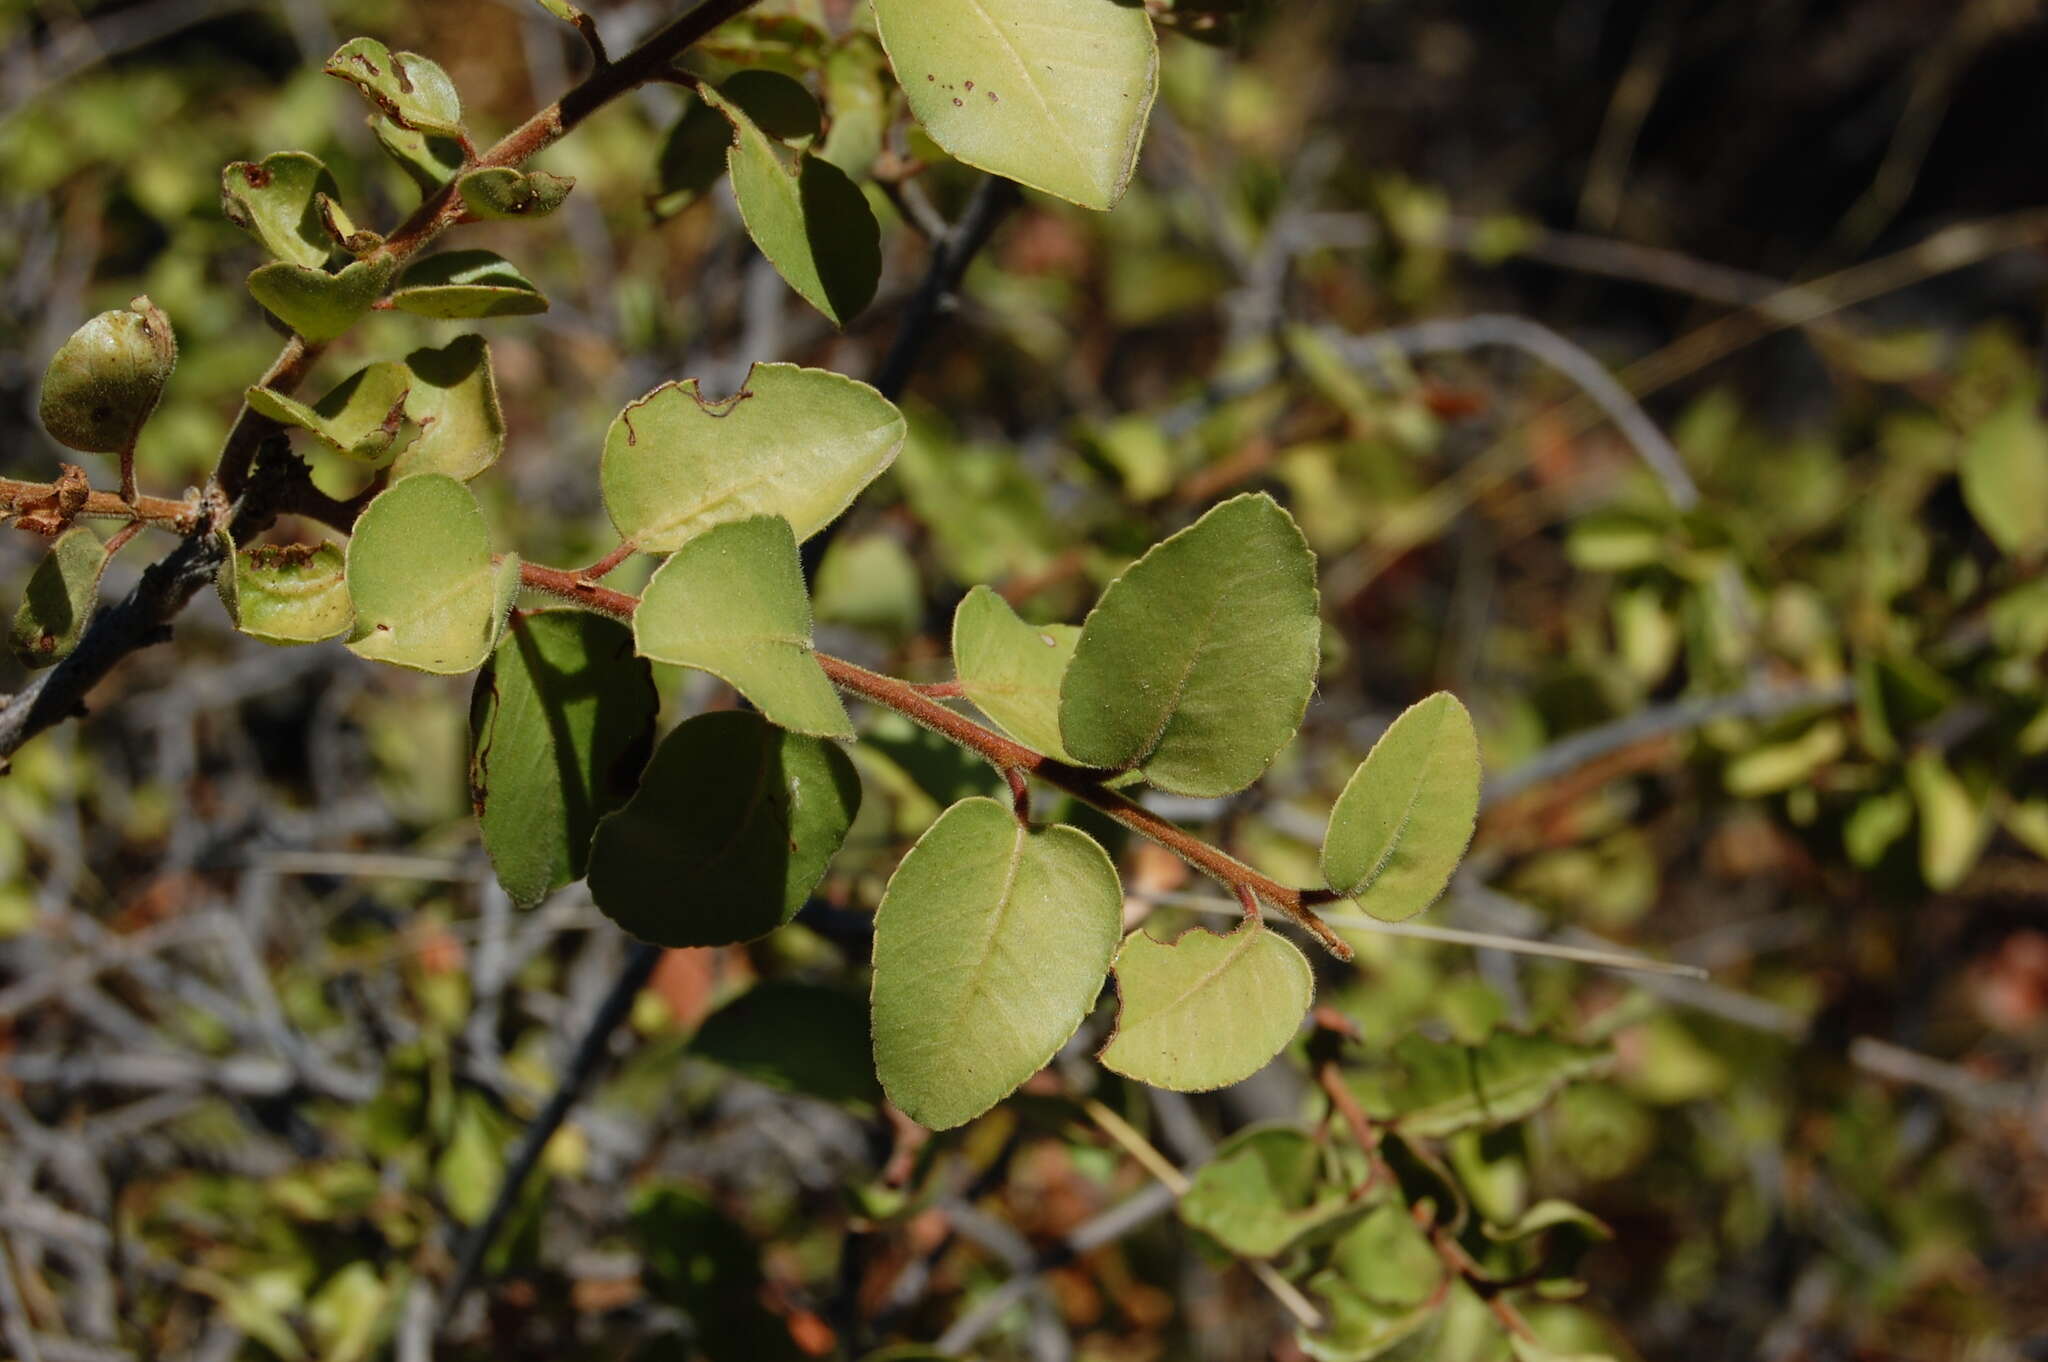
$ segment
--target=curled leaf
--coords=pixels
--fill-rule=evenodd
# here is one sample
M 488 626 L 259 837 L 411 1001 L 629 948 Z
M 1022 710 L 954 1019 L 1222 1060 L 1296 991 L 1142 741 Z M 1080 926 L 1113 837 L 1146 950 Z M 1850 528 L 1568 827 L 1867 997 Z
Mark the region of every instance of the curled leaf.
M 367 313 L 389 283 L 397 267 L 387 256 L 356 261 L 333 275 L 315 268 L 278 261 L 258 268 L 249 275 L 247 283 L 251 293 L 262 306 L 305 340 L 318 343 L 336 339 Z
M 412 381 L 406 365 L 388 361 L 375 363 L 355 372 L 310 406 L 266 387 L 252 387 L 245 392 L 249 407 L 279 422 L 309 431 L 337 453 L 373 467 L 383 467 L 403 445 L 399 438 L 405 426 L 406 404 Z
M 458 250 L 438 254 L 409 267 L 391 296 L 391 304 L 399 310 L 435 318 L 478 318 L 539 313 L 548 310 L 548 300 L 513 264 L 488 250 Z
M 538 171 L 525 172 L 509 167 L 490 167 L 463 173 L 457 181 L 457 188 L 471 216 L 489 220 L 507 220 L 544 217 L 562 205 L 574 184 L 575 180 Z
M 222 169 L 221 198 L 223 216 L 256 239 L 274 258 L 314 269 L 324 264 L 332 248 L 320 201 L 332 202 L 339 192 L 326 165 L 306 152 L 290 151 L 269 154 L 260 163 L 234 162 Z
M 392 53 L 383 43 L 371 38 L 359 37 L 346 42 L 326 63 L 326 72 L 354 84 L 383 115 L 401 128 L 435 136 L 458 138 L 463 135 L 460 97 L 442 67 L 429 59 L 411 52 Z
M 344 552 L 332 543 L 254 546 L 232 550 L 216 576 L 216 587 L 233 623 L 243 633 L 273 645 L 299 645 L 330 639 L 349 630 L 354 610 L 346 583 Z
M 58 537 L 32 574 L 12 622 L 8 639 L 10 650 L 21 664 L 32 669 L 54 665 L 69 655 L 76 647 L 93 612 L 101 576 L 108 557 L 104 543 L 88 529 L 70 528 Z

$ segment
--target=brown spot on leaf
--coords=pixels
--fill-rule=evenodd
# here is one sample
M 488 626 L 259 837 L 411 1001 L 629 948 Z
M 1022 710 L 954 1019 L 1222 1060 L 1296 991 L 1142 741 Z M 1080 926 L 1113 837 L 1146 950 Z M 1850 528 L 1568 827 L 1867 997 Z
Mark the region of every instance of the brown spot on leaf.
M 952 104 L 956 107 L 963 107 L 963 100 L 957 96 L 952 99 Z

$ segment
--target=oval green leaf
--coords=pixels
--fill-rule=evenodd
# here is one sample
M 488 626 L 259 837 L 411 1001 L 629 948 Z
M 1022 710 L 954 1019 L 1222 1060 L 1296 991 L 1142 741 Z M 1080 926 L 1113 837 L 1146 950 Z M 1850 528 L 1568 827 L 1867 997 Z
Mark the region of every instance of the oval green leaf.
M 1120 930 L 1122 895 L 1114 867 L 1099 844 L 1071 827 L 1025 828 L 1000 802 L 972 797 L 949 807 L 907 854 L 888 883 L 876 920 L 872 996 L 876 1068 L 891 1101 L 913 1119 L 935 1130 L 958 1126 L 990 1109 L 1046 1064 L 1077 1029 L 1098 996 Z
M 1248 921 L 1226 936 L 1192 928 L 1168 945 L 1139 930 L 1125 939 L 1113 966 L 1120 999 L 1116 1032 L 1097 1057 L 1106 1068 L 1137 1081 L 1177 1091 L 1207 1091 L 1240 1082 L 1272 1060 L 1295 1034 L 1313 998 L 1313 976 L 1306 958 L 1288 940 L 1255 921 Z
M 100 579 L 108 557 L 104 543 L 90 530 L 78 526 L 59 535 L 31 575 L 12 622 L 8 639 L 10 651 L 23 666 L 34 669 L 59 663 L 75 649 L 94 611 Z
M 318 343 L 337 339 L 371 308 L 390 281 L 397 266 L 387 256 L 354 262 L 337 273 L 279 261 L 258 268 L 248 276 L 247 286 L 257 302 L 305 340 Z
M 2023 395 L 2007 404 L 1973 431 L 1963 451 L 1959 469 L 1962 494 L 1973 516 L 1998 547 L 2010 555 L 2030 554 L 2048 545 L 2048 423 L 2044 423 L 2031 397 Z
M 357 370 L 311 406 L 260 385 L 246 390 L 248 406 L 275 421 L 309 431 L 337 453 L 376 468 L 390 463 L 395 450 L 401 447 L 412 377 L 405 364 L 385 361 Z
M 876 1104 L 882 1095 L 871 1062 L 868 1012 L 858 998 L 838 989 L 793 982 L 772 981 L 758 984 L 706 1018 L 690 1042 L 691 1053 L 770 1087 L 840 1103 Z
M 1178 1206 L 1183 1220 L 1239 1256 L 1270 1259 L 1309 1232 L 1351 1213 L 1356 1205 L 1350 1190 L 1364 1179 L 1363 1160 L 1351 1145 L 1333 1146 L 1292 1125 L 1264 1125 L 1240 1130 L 1219 1145 L 1213 1157 L 1196 1171 Z M 1336 1161 L 1347 1155 L 1344 1167 Z
M 732 685 L 774 723 L 796 732 L 827 737 L 851 737 L 854 731 L 839 697 L 815 658 L 811 617 L 794 535 L 780 516 L 757 516 L 720 525 L 684 545 L 653 573 L 634 616 L 634 637 L 641 656 L 709 672 Z
M 1468 711 L 1453 695 L 1441 691 L 1408 708 L 1384 733 L 1350 779 L 1332 811 L 1321 857 L 1326 883 L 1378 919 L 1396 922 L 1425 910 L 1444 890 L 1471 842 L 1480 799 L 1481 775 L 1478 742 Z
M 346 582 L 344 554 L 337 545 L 323 544 L 256 545 L 230 552 L 216 576 L 216 587 L 231 618 L 240 632 L 274 645 L 299 645 L 332 639 L 350 629 L 354 613 Z
M 513 616 L 491 660 L 479 674 L 472 703 L 470 783 L 484 843 L 501 884 L 516 905 L 527 907 L 584 875 L 597 822 L 629 800 L 652 750 L 659 699 L 649 664 L 634 655 L 632 635 L 624 624 L 584 611 L 563 609 Z
M 261 163 L 233 162 L 223 169 L 221 179 L 222 214 L 233 224 L 252 235 L 275 259 L 314 269 L 324 265 L 335 244 L 328 233 L 317 199 L 318 195 L 340 196 L 334 179 L 321 159 L 304 152 L 290 151 L 267 155 Z
M 731 123 L 734 135 L 726 158 L 735 196 L 749 234 L 789 285 L 837 326 L 843 326 L 872 300 L 880 273 L 879 227 L 863 193 L 838 166 L 813 154 L 801 154 L 788 166 L 776 143 L 733 101 L 706 87 L 701 96 Z
M 601 467 L 606 507 L 620 534 L 646 553 L 669 552 L 716 524 L 760 514 L 779 515 L 790 522 L 800 542 L 821 529 L 894 460 L 903 443 L 906 424 L 894 405 L 866 384 L 825 371 L 778 363 L 754 365 L 737 395 L 716 402 L 703 398 L 695 379 L 660 386 L 623 410 L 608 432 Z
M 462 483 L 440 475 L 423 475 L 399 481 L 377 496 L 357 522 L 346 553 L 346 582 L 357 613 L 347 646 L 360 656 L 437 674 L 462 674 L 480 667 L 494 648 L 518 580 L 518 560 L 511 554 L 493 563 L 486 523 L 474 497 Z
M 591 851 L 589 885 L 595 904 L 625 930 L 642 940 L 669 947 L 726 945 L 755 939 L 790 921 L 821 878 L 858 810 L 861 784 L 851 762 L 835 745 L 788 732 L 749 712 L 721 711 L 689 718 L 662 742 L 631 801 L 599 823 Z
M 1065 749 L 1081 764 L 1112 769 L 1140 768 L 1150 782 L 1173 793 L 1206 797 L 1231 793 L 1253 783 L 1299 726 L 1316 680 L 1320 641 L 1314 556 L 1292 518 L 1267 495 L 1254 493 L 1223 502 L 1188 528 L 1156 545 L 1107 588 L 1084 625 L 1062 684 L 1059 719 Z
M 407 355 L 404 366 L 412 375 L 404 411 L 420 432 L 393 463 L 391 478 L 395 480 L 419 473 L 439 473 L 466 482 L 494 464 L 505 446 L 506 429 L 491 366 L 489 348 L 481 336 L 469 333 L 440 348 L 421 348 Z
M 1158 83 L 1158 49 L 1145 6 L 1112 0 L 873 0 L 879 34 L 914 115 L 941 148 L 961 161 L 1093 209 L 1109 209 L 1121 198 L 1132 175 Z
M 953 623 L 952 646 L 956 672 L 964 695 L 1015 739 L 1036 751 L 1062 761 L 1071 761 L 1060 741 L 1059 710 L 1061 682 L 1082 630 L 1070 625 L 1033 626 L 1023 621 L 1000 595 L 986 586 L 976 586 L 960 601 Z
M 469 319 L 532 314 L 546 311 L 549 305 L 544 295 L 510 262 L 488 250 L 459 250 L 440 253 L 409 267 L 390 296 L 391 306 L 413 314 L 442 319 Z

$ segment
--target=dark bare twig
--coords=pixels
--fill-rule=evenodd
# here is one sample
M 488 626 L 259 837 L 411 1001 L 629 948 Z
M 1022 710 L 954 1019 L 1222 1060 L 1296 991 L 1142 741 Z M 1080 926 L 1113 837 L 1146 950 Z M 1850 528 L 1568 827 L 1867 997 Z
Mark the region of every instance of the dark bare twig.
M 489 1211 L 464 1241 L 454 1277 L 441 1302 L 438 1328 L 445 1329 L 470 1288 L 486 1254 L 545 1149 L 605 1057 L 612 1034 L 630 1013 L 634 1000 L 662 957 L 661 948 L 635 941 L 619 975 L 593 1012 L 552 1095 L 523 1133 L 509 1160 Z

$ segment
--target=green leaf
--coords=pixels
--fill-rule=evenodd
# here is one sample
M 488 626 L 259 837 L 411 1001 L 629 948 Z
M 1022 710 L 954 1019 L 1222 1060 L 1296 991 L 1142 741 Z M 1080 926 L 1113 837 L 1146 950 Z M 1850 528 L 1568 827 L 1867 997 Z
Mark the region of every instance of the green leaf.
M 1612 1059 L 1606 1047 L 1582 1045 L 1544 1034 L 1497 1030 L 1477 1047 L 1436 1041 L 1412 1032 L 1395 1043 L 1387 1068 L 1353 1077 L 1352 1085 L 1368 1113 L 1413 1137 L 1439 1138 L 1470 1128 L 1493 1128 L 1524 1118 L 1542 1107 L 1570 1081 L 1603 1071 Z
M 660 386 L 623 410 L 607 433 L 601 473 L 605 504 L 618 532 L 645 553 L 669 552 L 718 523 L 760 514 L 779 515 L 789 521 L 801 542 L 841 513 L 857 494 L 892 462 L 904 443 L 905 423 L 893 404 L 867 385 L 833 373 L 786 364 L 755 364 L 736 395 L 716 402 L 704 399 L 695 379 Z
M 1032 626 L 1024 622 L 998 593 L 985 586 L 976 586 L 961 600 L 953 621 L 952 648 L 957 675 L 965 696 L 1020 743 L 1061 761 L 1071 761 L 1060 741 L 1059 712 L 1061 683 L 1082 631 L 1071 625 Z
M 473 495 L 462 483 L 440 475 L 428 474 L 404 479 L 379 494 L 358 520 L 346 553 L 346 582 L 357 613 L 347 646 L 360 656 L 437 674 L 462 674 L 480 667 L 495 646 L 518 581 L 518 559 L 511 554 L 493 563 L 486 523 Z
M 370 126 L 381 148 L 415 183 L 424 195 L 431 195 L 463 169 L 467 162 L 467 155 L 461 143 L 453 138 L 429 135 L 402 127 L 388 118 L 378 116 L 370 119 Z
M 1847 749 L 1847 732 L 1839 721 L 1824 719 L 1813 724 L 1803 735 L 1790 741 L 1766 745 L 1747 751 L 1729 762 L 1723 773 L 1723 784 L 1729 793 L 1742 797 L 1754 798 L 1808 784 L 1819 770 L 1840 758 Z
M 405 413 L 419 429 L 418 436 L 405 448 L 392 467 L 392 480 L 422 473 L 438 473 L 466 482 L 494 464 L 505 445 L 506 429 L 493 374 L 489 348 L 481 336 L 468 333 L 439 348 L 421 348 L 406 355 L 405 366 L 411 373 L 411 386 L 405 400 Z
M 1190 527 L 1156 545 L 1107 588 L 1084 625 L 1062 685 L 1059 725 L 1066 749 L 1078 763 L 1112 769 L 1140 768 L 1151 783 L 1177 794 L 1218 797 L 1253 783 L 1297 729 L 1315 685 L 1320 639 L 1314 556 L 1294 521 L 1269 496 L 1254 493 L 1223 502 Z
M 305 152 L 289 151 L 270 154 L 260 163 L 234 162 L 224 168 L 221 177 L 221 207 L 227 220 L 253 236 L 275 259 L 314 269 L 324 265 L 335 244 L 329 236 L 316 198 L 323 193 L 337 199 L 340 192 L 323 161 Z
M 319 344 L 341 336 L 373 306 L 393 277 L 397 265 L 387 256 L 353 262 L 336 274 L 278 261 L 258 268 L 248 276 L 247 286 L 257 302 L 305 340 Z
M 1478 740 L 1466 708 L 1450 693 L 1440 692 L 1410 707 L 1386 730 L 1348 782 L 1332 812 L 1321 857 L 1326 883 L 1380 920 L 1397 921 L 1423 911 L 1443 892 L 1473 837 L 1481 789 Z
M 786 282 L 837 326 L 842 326 L 872 300 L 880 273 L 879 228 L 863 193 L 839 167 L 815 155 L 799 154 L 795 167 L 787 166 L 775 142 L 734 102 L 705 87 L 701 96 L 731 122 L 735 135 L 726 157 L 735 195 L 748 232 Z
M 833 118 L 818 154 L 857 180 L 867 175 L 883 146 L 889 118 L 890 84 L 886 77 L 886 57 L 872 35 L 854 31 L 828 53 L 822 72 L 823 87 Z
M 108 558 L 104 543 L 89 530 L 78 526 L 59 535 L 31 575 L 8 635 L 9 649 L 24 667 L 41 668 L 59 663 L 75 649 L 94 611 L 100 578 Z
M 384 44 L 372 38 L 360 37 L 348 41 L 327 60 L 325 71 L 353 84 L 384 116 L 403 129 L 454 139 L 463 135 L 459 94 L 441 67 L 425 57 L 409 52 L 392 53 Z
M 1109 0 L 873 0 L 879 35 L 918 122 L 944 150 L 959 160 L 1087 207 L 1107 210 L 1121 198 L 1133 172 L 1157 85 L 1159 52 L 1144 6 Z
M 356 371 L 311 406 L 263 386 L 247 388 L 245 398 L 250 408 L 280 423 L 307 430 L 339 454 L 373 467 L 385 466 L 403 445 L 399 437 L 404 427 L 412 376 L 405 364 L 385 360 Z
M 418 315 L 446 319 L 468 319 L 532 314 L 547 311 L 548 300 L 516 267 L 494 252 L 483 250 L 446 251 L 415 264 L 407 270 L 389 299 L 395 308 Z
M 858 999 L 838 989 L 798 983 L 770 981 L 755 986 L 707 1018 L 690 1042 L 691 1053 L 771 1087 L 839 1103 L 877 1104 L 882 1095 L 872 1067 L 867 1009 Z
M 256 545 L 231 551 L 216 576 L 216 587 L 231 618 L 241 632 L 272 645 L 294 645 L 324 641 L 346 632 L 353 621 L 354 608 L 346 586 L 344 553 L 336 544 Z
M 1225 936 L 1194 928 L 1165 944 L 1140 930 L 1126 937 L 1113 967 L 1120 1001 L 1116 1031 L 1097 1057 L 1105 1068 L 1152 1086 L 1178 1091 L 1204 1091 L 1236 1084 L 1266 1066 L 1294 1036 L 1313 998 L 1313 976 L 1307 960 L 1290 941 L 1250 919 Z
M 1045 1065 L 1074 1032 L 1095 1002 L 1115 949 L 1122 908 L 1121 886 L 1106 852 L 1086 834 L 1069 827 L 1025 828 L 1002 803 L 972 797 L 950 807 L 921 837 L 890 878 L 875 923 L 872 1000 L 876 1069 L 891 1101 L 913 1119 L 935 1130 L 958 1126 L 990 1109 Z
M 788 75 L 766 68 L 742 69 L 720 83 L 710 105 L 729 118 L 733 108 L 768 137 L 791 146 L 803 146 L 819 136 L 823 126 L 822 113 L 814 96 L 801 82 Z
M 488 1211 L 504 1171 L 500 1142 L 493 1131 L 482 1097 L 466 1093 L 459 1099 L 448 1143 L 436 1164 L 434 1178 L 451 1215 L 464 1224 L 476 1224 Z
M 628 801 L 652 750 L 659 699 L 649 664 L 634 655 L 632 636 L 626 625 L 588 612 L 565 609 L 515 615 L 476 684 L 471 710 L 471 788 L 484 842 L 499 880 L 515 904 L 529 907 L 587 872 L 590 843 L 599 820 Z
M 1394 1197 L 1378 1203 L 1331 1246 L 1330 1267 L 1364 1300 L 1395 1309 L 1420 1307 L 1435 1295 L 1447 1269 L 1406 1205 Z
M 812 643 L 810 610 L 794 535 L 780 516 L 757 516 L 717 526 L 678 549 L 650 578 L 634 618 L 634 637 L 641 656 L 706 671 L 734 686 L 772 722 L 793 731 L 827 737 L 852 737 L 853 729 L 838 695 L 816 660 Z
M 1920 868 L 1929 888 L 1943 893 L 1959 885 L 1978 861 L 1992 828 L 1986 810 L 1933 749 L 1920 749 L 1906 761 L 1906 781 L 1919 815 Z
M 2015 398 L 1971 433 L 1960 460 L 1960 481 L 1966 505 L 1991 539 L 2009 555 L 2030 554 L 2048 545 L 2048 430 L 2029 395 Z
M 892 534 L 876 533 L 855 536 L 843 535 L 832 541 L 816 571 L 814 598 L 817 619 L 879 630 L 904 638 L 918 632 L 924 613 L 924 592 L 918 566 L 908 550 Z
M 844 838 L 860 803 L 860 783 L 852 764 L 834 744 L 788 732 L 749 712 L 721 710 L 688 719 L 662 742 L 629 803 L 600 822 L 591 850 L 589 884 L 596 905 L 624 930 L 645 941 L 668 947 L 725 945 L 756 939 L 787 923 L 803 905 Z
M 125 308 L 100 313 L 78 328 L 53 355 L 45 370 L 39 397 L 39 417 L 51 436 L 69 448 L 84 452 L 117 453 L 132 448 L 140 431 L 150 417 L 175 366 L 178 353 L 175 333 L 165 314 L 145 296 L 137 296 Z
M 537 171 L 525 172 L 509 167 L 489 167 L 461 174 L 457 182 L 457 190 L 471 216 L 487 220 L 512 220 L 544 217 L 556 210 L 565 200 L 575 183 L 574 179 Z
M 1196 1171 L 1178 1205 L 1183 1220 L 1239 1256 L 1271 1259 L 1309 1232 L 1351 1213 L 1356 1205 L 1350 1191 L 1364 1176 L 1363 1159 L 1347 1144 L 1348 1166 L 1338 1167 L 1332 1145 L 1292 1126 L 1270 1125 L 1241 1129 L 1220 1145 L 1211 1159 Z

